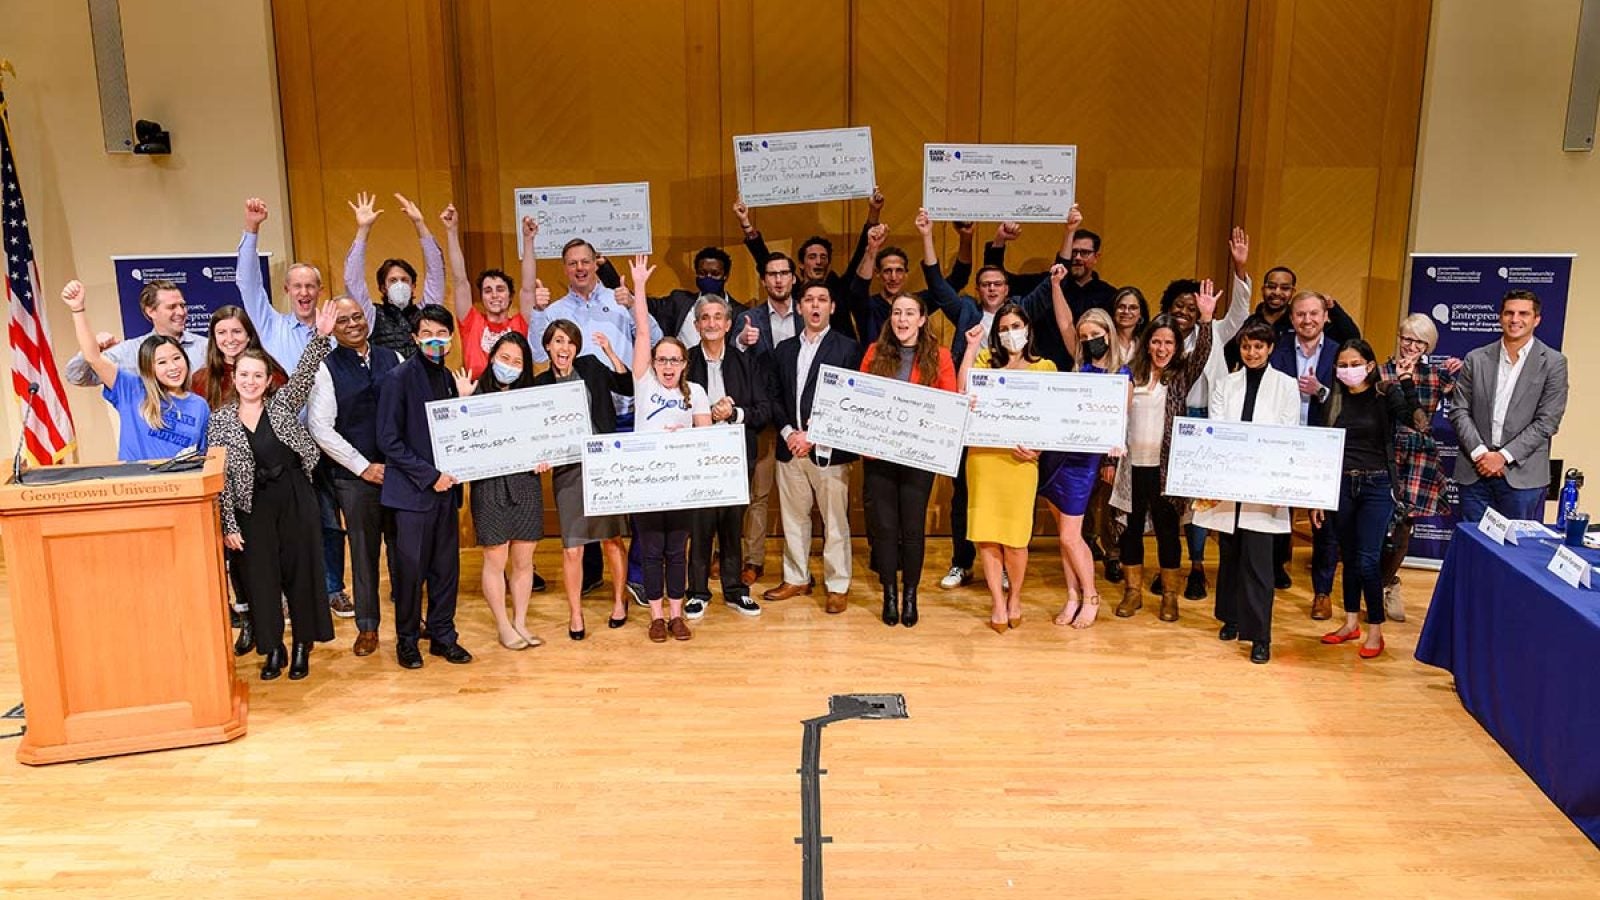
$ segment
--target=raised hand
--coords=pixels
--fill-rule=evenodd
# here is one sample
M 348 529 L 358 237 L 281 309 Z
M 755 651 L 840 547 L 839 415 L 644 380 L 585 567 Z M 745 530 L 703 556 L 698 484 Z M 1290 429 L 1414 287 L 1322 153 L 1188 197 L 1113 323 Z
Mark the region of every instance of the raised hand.
M 591 340 L 600 351 L 608 356 L 611 356 L 611 346 L 607 337 L 603 332 L 596 331 L 591 337 Z
M 416 205 L 399 193 L 395 193 L 394 197 L 401 207 L 406 216 L 419 225 L 423 222 L 423 215 L 420 209 Z
M 539 231 L 539 226 L 536 220 L 530 216 L 524 216 L 521 222 L 521 236 L 525 242 L 531 242 L 536 238 Z
M 1075 232 L 1081 228 L 1083 220 L 1083 216 L 1080 208 L 1075 202 L 1069 210 L 1066 222 L 1066 230 Z
M 534 307 L 539 310 L 544 310 L 551 304 L 552 300 L 551 291 L 539 280 L 535 279 Z
M 914 226 L 919 234 L 926 237 L 932 234 L 933 226 L 926 208 L 920 208 L 914 219 Z
M 732 210 L 736 217 L 742 230 L 747 232 L 753 230 L 748 208 L 741 198 L 733 204 Z
M 448 204 L 441 212 L 439 217 L 445 228 L 449 231 L 455 231 L 458 226 L 458 216 L 456 208 L 452 204 Z
M 868 202 L 869 211 L 874 214 L 880 213 L 885 203 L 885 198 L 876 184 Z
M 108 332 L 100 332 L 95 335 L 96 345 L 102 351 L 106 350 L 121 343 L 121 339 Z
M 361 191 L 354 202 L 347 202 L 355 216 L 358 228 L 370 228 L 383 211 L 374 209 L 375 195 Z
M 1417 357 L 1413 355 L 1406 354 L 1398 357 L 1395 362 L 1396 375 L 1397 379 L 1404 379 L 1414 377 Z
M 1249 255 L 1249 237 L 1242 228 L 1236 226 L 1232 230 L 1229 242 L 1229 250 L 1235 271 L 1242 274 L 1245 270 Z
M 471 378 L 467 369 L 463 367 L 451 373 L 457 389 L 458 396 L 465 397 L 472 395 L 475 391 L 478 381 Z
M 962 239 L 970 239 L 975 232 L 975 222 L 969 221 L 956 221 L 951 223 L 954 229 Z
M 1067 267 L 1058 263 L 1051 266 L 1048 274 L 1052 284 L 1056 285 L 1060 285 L 1067 276 L 1068 272 Z
M 868 250 L 866 256 L 868 258 L 874 257 L 876 253 L 885 244 L 889 230 L 887 224 L 879 224 L 873 226 L 868 233 Z
M 634 257 L 630 265 L 630 273 L 633 284 L 633 292 L 640 297 L 648 296 L 646 292 L 646 283 L 657 268 L 649 263 L 649 256 L 640 254 Z
M 70 311 L 75 313 L 84 311 L 85 291 L 83 284 L 77 280 L 71 280 L 64 285 L 61 292 L 61 298 Z
M 1461 359 L 1454 357 L 1448 357 L 1442 364 L 1443 369 L 1451 375 L 1457 374 L 1461 369 L 1463 364 Z
M 1200 290 L 1195 299 L 1200 312 L 1200 322 L 1207 322 L 1212 319 L 1220 297 L 1211 279 L 1206 279 L 1201 282 Z
M 315 322 L 315 327 L 318 335 L 324 338 L 331 334 L 334 328 L 337 315 L 335 303 L 330 300 L 322 304 L 318 310 Z
M 257 196 L 245 200 L 245 213 L 244 217 L 245 229 L 254 234 L 268 217 L 268 210 L 266 202 Z
M 984 325 L 980 322 L 965 331 L 966 342 L 966 355 L 975 357 L 978 350 L 986 339 L 987 331 Z
M 998 227 L 996 231 L 993 243 L 997 245 L 1002 245 L 1020 237 L 1022 227 L 1019 223 L 1011 222 L 1003 222 Z

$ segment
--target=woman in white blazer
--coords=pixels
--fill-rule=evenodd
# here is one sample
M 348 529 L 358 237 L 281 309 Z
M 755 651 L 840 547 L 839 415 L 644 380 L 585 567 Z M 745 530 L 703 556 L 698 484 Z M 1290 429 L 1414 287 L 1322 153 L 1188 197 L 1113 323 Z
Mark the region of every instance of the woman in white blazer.
M 1219 533 L 1220 562 L 1214 616 L 1222 622 L 1219 640 L 1251 640 L 1250 661 L 1264 665 L 1270 658 L 1271 624 L 1274 593 L 1273 536 L 1291 531 L 1290 508 L 1249 503 L 1198 501 L 1193 518 L 1194 525 Z M 1209 415 L 1212 420 L 1298 426 L 1300 399 L 1296 380 L 1268 365 L 1276 337 L 1273 327 L 1263 322 L 1251 322 L 1239 332 L 1239 349 L 1244 366 L 1211 384 Z

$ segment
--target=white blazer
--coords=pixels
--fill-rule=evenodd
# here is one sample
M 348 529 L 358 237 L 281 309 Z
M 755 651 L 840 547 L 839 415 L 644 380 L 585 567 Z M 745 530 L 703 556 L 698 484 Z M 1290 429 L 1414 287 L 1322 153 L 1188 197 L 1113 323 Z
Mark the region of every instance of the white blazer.
M 1224 501 L 1205 509 L 1197 509 L 1193 515 L 1193 524 L 1225 533 L 1233 533 L 1237 508 L 1239 528 L 1259 533 L 1288 533 L 1291 528 L 1291 510 L 1287 507 Z M 1296 380 L 1268 365 L 1260 384 L 1252 417 L 1254 423 L 1299 426 L 1300 398 Z M 1208 417 L 1218 421 L 1238 422 L 1241 418 L 1246 389 L 1246 370 L 1242 369 L 1212 381 Z

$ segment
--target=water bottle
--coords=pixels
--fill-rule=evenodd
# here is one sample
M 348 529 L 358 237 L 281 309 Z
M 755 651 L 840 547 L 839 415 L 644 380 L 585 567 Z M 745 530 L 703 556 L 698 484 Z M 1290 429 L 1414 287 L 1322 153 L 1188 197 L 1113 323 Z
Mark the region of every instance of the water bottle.
M 1557 531 L 1564 531 L 1569 515 L 1577 510 L 1579 499 L 1579 490 L 1583 483 L 1584 477 L 1580 470 L 1570 467 L 1565 473 L 1563 486 L 1560 495 L 1556 525 Z

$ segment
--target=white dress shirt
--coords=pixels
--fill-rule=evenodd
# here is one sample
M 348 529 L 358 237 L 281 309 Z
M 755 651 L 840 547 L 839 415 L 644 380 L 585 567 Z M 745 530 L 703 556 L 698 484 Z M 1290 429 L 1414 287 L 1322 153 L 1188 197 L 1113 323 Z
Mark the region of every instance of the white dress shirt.
M 1505 442 L 1504 425 L 1509 406 L 1518 380 L 1526 362 L 1532 342 L 1525 342 L 1513 363 L 1510 352 L 1502 339 L 1500 350 L 1496 385 L 1492 409 L 1490 440 L 1497 448 Z M 1470 453 L 1470 458 L 1475 462 L 1488 451 L 1488 447 L 1481 444 Z M 1503 447 L 1499 451 L 1508 466 L 1516 461 Z
M 797 370 L 795 407 L 797 415 L 803 415 L 803 396 L 809 373 L 823 338 L 831 331 L 831 327 L 826 327 L 813 338 L 809 332 L 801 331 L 799 335 L 799 353 L 797 361 Z M 780 434 L 786 439 L 795 429 L 791 424 L 785 424 Z M 804 427 L 807 423 L 802 421 L 800 426 Z
M 317 369 L 306 407 L 306 425 L 313 439 L 325 454 L 337 463 L 359 477 L 370 464 L 369 460 L 336 430 L 335 423 L 338 411 L 336 393 L 332 376 L 327 364 L 323 363 Z M 369 343 L 367 353 L 362 356 L 363 363 L 370 367 L 371 347 Z

